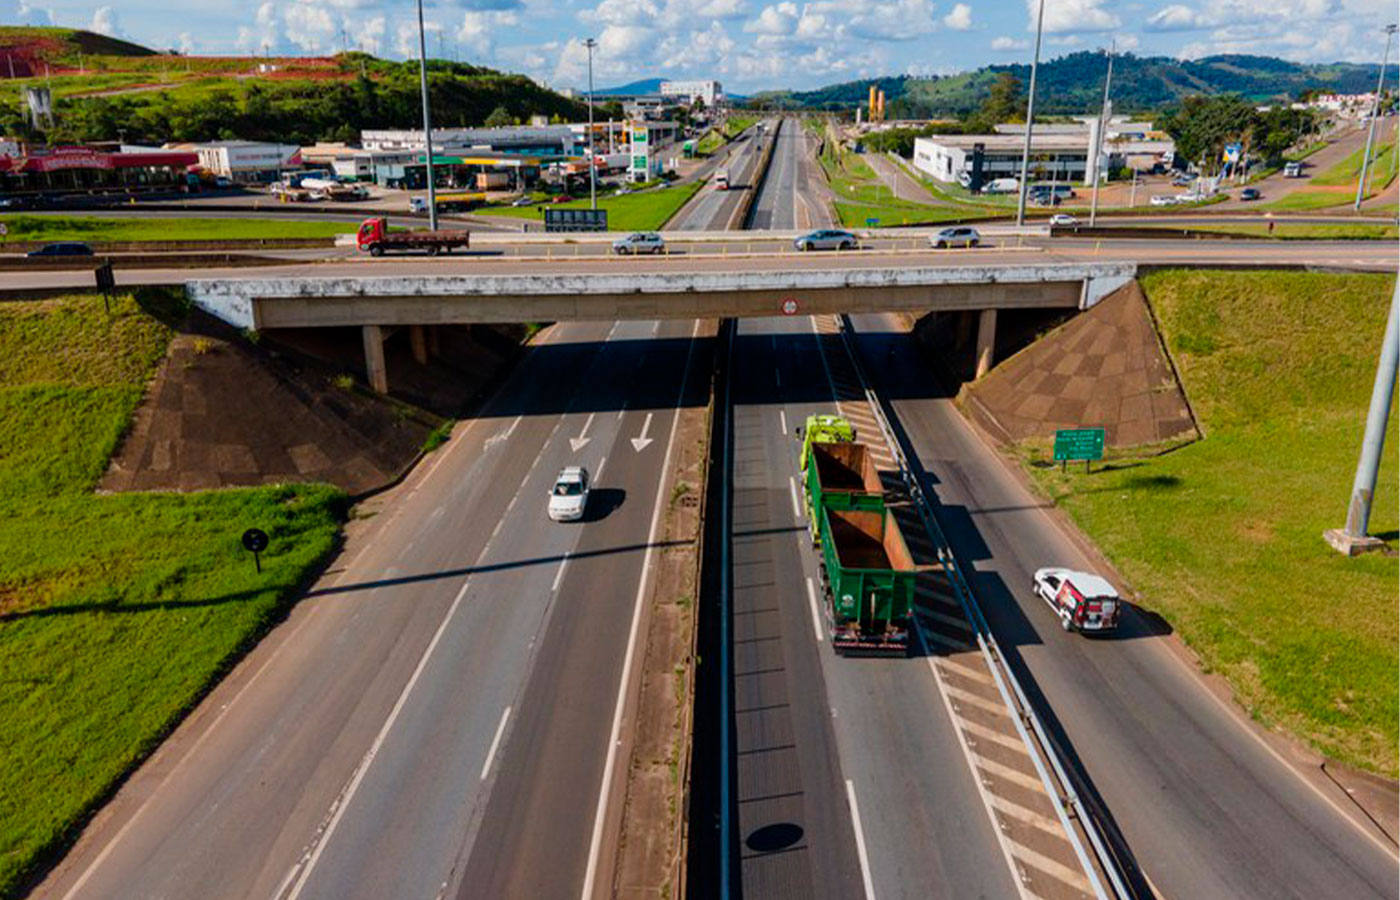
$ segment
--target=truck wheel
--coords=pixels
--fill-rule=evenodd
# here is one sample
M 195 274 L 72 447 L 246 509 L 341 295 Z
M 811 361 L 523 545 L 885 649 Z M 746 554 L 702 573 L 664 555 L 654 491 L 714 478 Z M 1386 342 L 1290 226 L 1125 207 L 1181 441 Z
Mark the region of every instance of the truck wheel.
M 969 248 L 976 248 L 979 244 L 978 240 L 974 239 L 969 242 Z
M 1072 622 L 1068 617 L 1062 617 L 1061 622 L 1063 630 L 1067 632 L 1072 632 L 1074 629 Z
M 452 248 L 449 246 L 445 246 L 441 248 L 443 254 L 448 255 L 452 254 Z
M 436 245 L 432 245 L 427 248 L 427 252 L 429 256 L 436 257 L 440 251 L 440 247 Z
M 380 257 L 383 255 L 384 251 L 383 247 L 378 244 L 373 244 L 369 249 L 370 254 L 374 257 Z

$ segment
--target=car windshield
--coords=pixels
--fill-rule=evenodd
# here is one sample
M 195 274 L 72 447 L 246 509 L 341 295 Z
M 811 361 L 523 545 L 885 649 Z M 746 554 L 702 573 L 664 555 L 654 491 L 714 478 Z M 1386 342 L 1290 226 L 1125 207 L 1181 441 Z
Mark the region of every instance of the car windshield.
M 560 482 L 555 485 L 554 494 L 561 497 L 574 496 L 578 496 L 582 494 L 582 486 L 580 482 L 573 481 L 567 482 Z

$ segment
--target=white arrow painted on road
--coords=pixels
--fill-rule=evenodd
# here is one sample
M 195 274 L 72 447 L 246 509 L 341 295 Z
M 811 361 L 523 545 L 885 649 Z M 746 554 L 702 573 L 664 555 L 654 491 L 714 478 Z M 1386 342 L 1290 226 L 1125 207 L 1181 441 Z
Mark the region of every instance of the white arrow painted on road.
M 648 413 L 644 422 L 643 428 L 640 436 L 630 440 L 636 452 L 640 452 L 653 442 L 653 439 L 647 436 L 653 417 L 653 413 Z
M 590 413 L 578 437 L 571 437 L 569 440 L 572 451 L 576 452 L 585 446 L 592 439 L 586 435 L 594 420 L 595 413 Z

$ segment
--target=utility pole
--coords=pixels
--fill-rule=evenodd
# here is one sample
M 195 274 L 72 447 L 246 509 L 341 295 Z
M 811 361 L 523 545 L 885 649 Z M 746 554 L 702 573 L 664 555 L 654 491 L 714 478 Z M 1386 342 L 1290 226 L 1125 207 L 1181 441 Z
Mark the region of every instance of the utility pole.
M 1038 5 L 1036 35 L 1027 104 L 1026 126 L 1023 149 L 1017 217 L 1017 226 L 1024 226 L 1028 192 L 1028 181 L 1029 159 L 1031 149 L 1036 85 L 1038 66 L 1043 30 L 1044 7 L 1046 0 L 1039 0 Z
M 1355 477 L 1344 529 L 1326 531 L 1323 536 L 1332 547 L 1349 556 L 1384 547 L 1384 542 L 1367 534 L 1372 503 L 1397 374 L 1397 364 L 1400 360 L 1400 279 L 1397 279 L 1375 378 L 1363 443 Z
M 1109 101 L 1114 52 L 1116 45 L 1116 41 L 1111 43 L 1108 57 L 1103 99 L 1099 114 L 1094 151 L 1094 179 L 1092 195 L 1089 227 L 1095 226 L 1100 184 L 1103 179 L 1101 170 L 1104 134 L 1109 116 Z
M 422 0 L 417 0 L 417 9 L 420 57 L 420 86 L 422 98 L 422 113 L 425 144 L 426 175 L 428 195 L 429 228 L 435 232 L 438 228 L 438 220 L 433 159 L 433 143 L 426 60 L 425 37 Z
M 590 36 L 584 42 L 588 57 L 588 148 L 589 158 L 588 162 L 590 185 L 590 208 L 596 211 L 597 207 L 596 174 L 596 160 L 594 126 L 593 89 L 593 78 L 592 53 L 598 42 Z
M 1359 212 L 1365 196 L 1365 188 L 1370 162 L 1371 152 L 1379 116 L 1381 99 L 1388 61 L 1391 39 L 1397 30 L 1397 24 L 1389 24 L 1384 29 L 1386 37 L 1382 65 L 1372 109 L 1371 116 L 1354 205 L 1354 210 Z

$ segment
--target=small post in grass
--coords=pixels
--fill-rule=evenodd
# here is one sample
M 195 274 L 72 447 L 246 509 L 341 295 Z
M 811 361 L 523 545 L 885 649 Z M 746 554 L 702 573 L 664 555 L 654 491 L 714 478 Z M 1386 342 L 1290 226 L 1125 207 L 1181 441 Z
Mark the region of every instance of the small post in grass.
M 104 305 L 106 312 L 110 317 L 110 294 L 115 286 L 115 281 L 112 263 L 109 257 L 105 262 L 94 270 L 97 289 L 103 293 Z
M 1053 460 L 1061 462 L 1062 472 L 1066 471 L 1068 460 L 1084 460 L 1086 474 L 1090 473 L 1091 461 L 1103 458 L 1105 430 L 1100 428 L 1062 429 L 1056 431 L 1053 453 Z
M 260 553 L 267 549 L 269 542 L 269 536 L 259 528 L 250 528 L 243 533 L 241 541 L 245 549 L 253 553 L 257 572 L 261 575 Z

